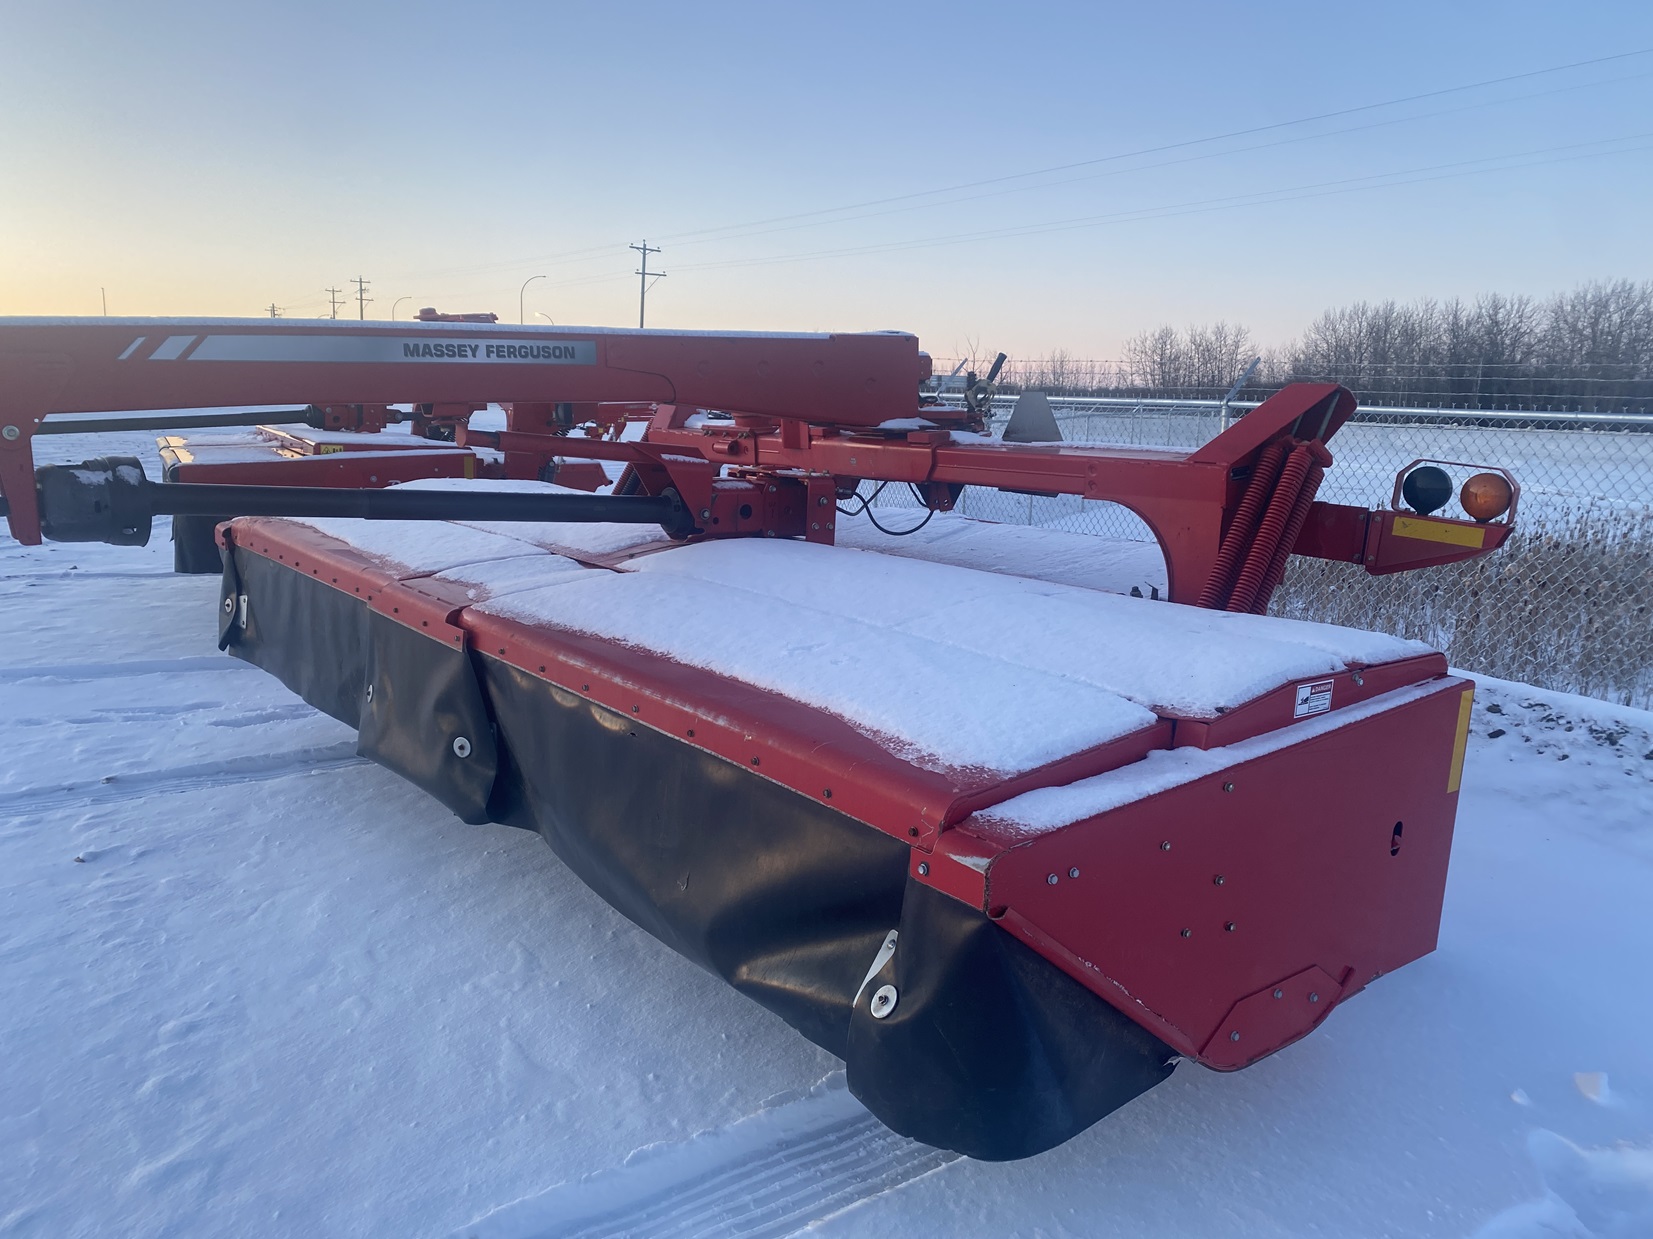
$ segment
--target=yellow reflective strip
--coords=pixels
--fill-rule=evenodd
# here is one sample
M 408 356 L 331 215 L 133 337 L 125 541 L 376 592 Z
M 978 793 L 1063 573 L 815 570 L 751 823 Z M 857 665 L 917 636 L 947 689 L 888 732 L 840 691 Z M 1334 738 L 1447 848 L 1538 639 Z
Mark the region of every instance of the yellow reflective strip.
M 1446 789 L 1449 795 L 1460 790 L 1462 771 L 1465 759 L 1474 693 L 1474 688 L 1464 690 L 1461 696 L 1456 733 Z
M 1421 518 L 1397 517 L 1393 525 L 1394 536 L 1478 548 L 1484 547 L 1486 529 L 1481 526 Z
M 475 469 L 476 457 L 471 453 L 467 453 L 464 462 L 464 477 L 472 480 L 475 476 Z

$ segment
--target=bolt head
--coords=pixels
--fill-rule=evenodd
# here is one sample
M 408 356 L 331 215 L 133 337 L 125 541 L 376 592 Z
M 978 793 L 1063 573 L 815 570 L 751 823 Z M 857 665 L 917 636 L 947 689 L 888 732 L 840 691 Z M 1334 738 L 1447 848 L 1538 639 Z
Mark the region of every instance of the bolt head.
M 1228 932 L 1234 932 L 1236 929 L 1236 922 L 1230 921 L 1225 923 L 1225 930 Z
M 927 862 L 920 862 L 917 868 L 917 870 L 920 876 L 928 876 L 929 872 L 929 866 Z
M 1052 873 L 1047 876 L 1047 884 L 1053 886 L 1059 883 L 1058 874 Z
M 1168 840 L 1160 842 L 1160 850 L 1165 851 L 1171 850 L 1171 842 Z
M 1312 1003 L 1318 1003 L 1320 997 L 1317 992 L 1312 992 L 1309 996 L 1309 1001 Z
M 223 602 L 222 607 L 223 612 L 227 615 L 234 613 L 235 601 L 233 597 L 226 597 Z
M 1241 1037 L 1241 1033 L 1237 1030 L 1231 1032 L 1229 1038 L 1231 1042 L 1238 1042 Z
M 472 744 L 466 736 L 456 736 L 452 743 L 452 750 L 456 756 L 462 759 L 467 758 L 472 751 Z
M 15 425 L 7 425 L 2 429 L 0 429 L 0 437 L 9 442 L 18 440 L 21 435 L 21 430 Z
M 1077 879 L 1080 875 L 1080 871 L 1077 867 L 1069 868 L 1068 875 L 1069 879 Z
M 1230 792 L 1234 791 L 1234 782 L 1225 782 L 1223 785 L 1223 792 Z
M 1276 999 L 1283 999 L 1284 994 L 1282 989 L 1275 989 L 1272 996 Z
M 893 985 L 884 985 L 879 988 L 872 997 L 870 1004 L 870 1012 L 875 1019 L 884 1019 L 894 1010 L 898 1000 L 898 992 Z
M 1224 875 L 1218 874 L 1213 878 L 1214 885 L 1220 886 L 1225 884 L 1225 879 Z
M 1191 937 L 1191 929 L 1187 928 L 1180 929 L 1180 936 L 1186 939 Z

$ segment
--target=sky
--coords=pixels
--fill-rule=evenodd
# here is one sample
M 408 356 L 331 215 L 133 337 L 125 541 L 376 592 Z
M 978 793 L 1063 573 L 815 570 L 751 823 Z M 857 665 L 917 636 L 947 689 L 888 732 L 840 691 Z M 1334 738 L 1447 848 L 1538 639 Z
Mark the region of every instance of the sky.
M 1261 345 L 1287 342 L 1324 308 L 1359 300 L 1554 292 L 1593 280 L 1653 277 L 1653 6 L 1643 3 L 1027 3 L 466 3 L 0 3 L 0 315 L 102 313 L 177 315 L 326 317 L 331 286 L 350 298 L 340 314 L 408 318 L 423 305 L 559 324 L 636 325 L 636 242 L 659 246 L 647 324 L 659 328 L 913 331 L 937 357 L 1003 349 L 1015 356 L 1117 357 L 1125 338 L 1164 323 L 1243 322 Z

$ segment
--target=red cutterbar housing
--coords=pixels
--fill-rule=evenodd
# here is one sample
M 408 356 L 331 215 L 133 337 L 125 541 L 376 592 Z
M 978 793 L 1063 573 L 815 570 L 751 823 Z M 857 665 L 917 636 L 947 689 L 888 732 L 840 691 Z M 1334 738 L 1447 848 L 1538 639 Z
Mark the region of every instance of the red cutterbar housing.
M 991 772 L 921 758 L 811 703 L 599 633 L 513 617 L 504 596 L 473 583 L 491 563 L 406 565 L 301 523 L 253 518 L 228 527 L 235 547 L 357 599 L 382 620 L 511 668 L 879 830 L 910 848 L 909 878 L 969 904 L 1182 1054 L 1223 1070 L 1243 1066 L 1306 1034 L 1338 1003 L 1380 975 L 1433 950 L 1446 874 L 1471 685 L 1447 675 L 1444 658 L 1381 639 L 1389 660 L 1352 665 L 1200 711 L 1160 707 L 1140 728 L 1025 771 Z M 618 565 L 620 572 L 685 553 L 657 543 Z M 936 710 L 958 709 L 970 687 L 938 684 Z M 1290 641 L 1302 626 L 1259 618 L 1269 641 Z M 1108 643 L 1110 612 L 1100 610 L 1094 638 Z M 1164 604 L 1120 599 L 1116 603 L 1170 615 Z M 525 541 L 515 548 L 530 564 L 544 548 Z M 947 568 L 964 587 L 979 573 Z M 572 561 L 544 552 L 546 570 Z M 763 592 L 761 563 L 746 588 Z M 730 623 L 739 625 L 740 599 L 730 599 Z M 824 555 L 868 559 L 860 552 L 823 550 Z

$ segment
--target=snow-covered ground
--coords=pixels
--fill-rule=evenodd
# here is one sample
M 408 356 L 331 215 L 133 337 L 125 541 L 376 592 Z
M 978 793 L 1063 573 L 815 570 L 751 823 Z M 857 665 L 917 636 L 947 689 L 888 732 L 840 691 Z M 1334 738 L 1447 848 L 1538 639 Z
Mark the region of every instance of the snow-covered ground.
M 148 549 L 0 544 L 0 1234 L 25 1236 L 664 1235 L 995 1236 L 1410 1236 L 1625 1239 L 1653 1234 L 1653 715 L 1488 680 L 1477 703 L 1440 951 L 1365 991 L 1302 1043 L 1233 1076 L 1183 1065 L 1169 1081 L 1059 1149 L 1019 1164 L 974 1164 L 893 1138 L 845 1092 L 834 1059 L 634 927 L 585 890 L 531 834 L 466 825 L 403 781 L 356 757 L 349 729 L 313 713 L 264 674 L 215 652 L 215 580 L 172 576 L 164 521 Z M 55 443 L 55 457 L 149 449 L 105 440 Z

